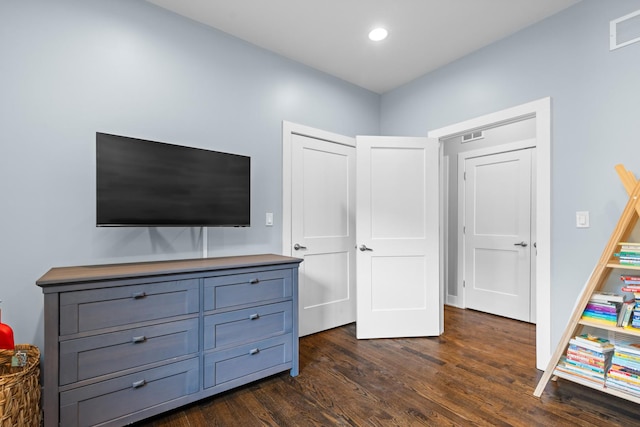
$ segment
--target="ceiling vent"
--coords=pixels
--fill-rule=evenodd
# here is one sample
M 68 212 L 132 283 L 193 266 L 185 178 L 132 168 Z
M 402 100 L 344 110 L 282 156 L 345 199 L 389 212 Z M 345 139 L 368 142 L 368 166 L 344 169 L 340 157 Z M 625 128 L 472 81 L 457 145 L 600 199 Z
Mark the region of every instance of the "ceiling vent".
M 610 21 L 610 50 L 614 50 L 640 41 L 640 10 L 629 14 L 614 20 Z
M 462 143 L 466 143 L 484 138 L 484 136 L 483 131 L 476 131 L 466 134 L 462 135 Z

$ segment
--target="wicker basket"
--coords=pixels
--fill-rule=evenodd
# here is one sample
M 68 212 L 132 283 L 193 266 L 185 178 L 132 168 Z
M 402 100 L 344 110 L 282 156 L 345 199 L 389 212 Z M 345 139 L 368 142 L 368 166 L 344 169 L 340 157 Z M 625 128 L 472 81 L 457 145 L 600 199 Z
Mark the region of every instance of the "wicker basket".
M 40 389 L 40 351 L 35 345 L 15 345 L 15 351 L 20 350 L 27 353 L 27 364 L 22 367 L 11 367 L 11 359 L 14 354 L 13 350 L 0 350 L 0 427 L 37 427 L 41 425 Z

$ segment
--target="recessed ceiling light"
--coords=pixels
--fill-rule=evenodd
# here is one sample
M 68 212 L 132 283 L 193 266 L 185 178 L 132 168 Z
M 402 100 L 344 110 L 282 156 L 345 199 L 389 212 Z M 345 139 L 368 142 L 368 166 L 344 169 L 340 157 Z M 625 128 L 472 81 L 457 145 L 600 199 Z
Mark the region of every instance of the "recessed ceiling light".
M 376 28 L 369 33 L 369 39 L 373 41 L 379 41 L 383 40 L 387 37 L 388 33 L 387 29 L 381 28 Z

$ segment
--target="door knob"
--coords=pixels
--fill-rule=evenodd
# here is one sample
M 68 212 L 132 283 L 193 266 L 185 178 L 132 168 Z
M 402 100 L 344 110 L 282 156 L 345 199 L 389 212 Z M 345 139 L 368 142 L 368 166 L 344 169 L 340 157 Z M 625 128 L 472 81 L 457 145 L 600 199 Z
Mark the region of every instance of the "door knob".
M 516 246 L 520 246 L 525 247 L 529 245 L 525 242 L 523 241 L 521 242 L 513 244 Z
M 308 249 L 304 246 L 300 245 L 297 243 L 293 246 L 294 250 Z
M 366 245 L 362 244 L 359 248 L 359 250 L 364 252 L 365 251 L 373 251 L 373 249 L 367 247 Z

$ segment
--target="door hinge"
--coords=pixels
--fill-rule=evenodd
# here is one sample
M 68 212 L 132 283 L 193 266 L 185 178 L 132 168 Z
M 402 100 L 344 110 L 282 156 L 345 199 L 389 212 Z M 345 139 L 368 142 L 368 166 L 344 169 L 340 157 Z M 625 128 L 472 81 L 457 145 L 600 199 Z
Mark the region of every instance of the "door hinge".
M 463 280 L 463 288 L 466 288 L 466 282 L 467 281 Z
M 466 234 L 466 226 L 463 226 L 463 228 L 462 233 L 465 234 Z
M 466 180 L 466 171 L 464 171 L 463 174 L 463 180 Z

